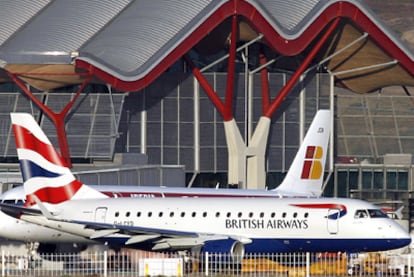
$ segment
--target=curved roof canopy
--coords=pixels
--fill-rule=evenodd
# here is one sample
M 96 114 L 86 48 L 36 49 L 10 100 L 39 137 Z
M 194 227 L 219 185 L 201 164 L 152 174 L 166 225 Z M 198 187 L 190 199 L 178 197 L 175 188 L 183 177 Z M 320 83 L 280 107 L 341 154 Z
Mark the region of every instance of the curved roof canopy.
M 0 12 L 0 62 L 3 69 L 0 73 L 0 81 L 10 81 L 7 73 L 14 73 L 32 86 L 40 90 L 48 90 L 68 85 L 81 83 L 88 74 L 93 74 L 95 82 L 105 82 L 120 90 L 135 91 L 146 86 L 192 49 L 205 55 L 214 53 L 226 47 L 231 29 L 230 16 L 239 15 L 239 41 L 248 41 L 262 35 L 260 42 L 268 47 L 274 56 L 293 57 L 298 59 L 307 54 L 327 26 L 336 18 L 342 19 L 340 25 L 312 63 L 317 70 L 333 72 L 338 83 L 358 93 L 370 92 L 379 88 L 394 85 L 414 86 L 414 54 L 361 0 L 190 0 L 118 0 L 84 1 L 80 0 L 66 1 L 61 0 L 15 1 L 2 1 Z

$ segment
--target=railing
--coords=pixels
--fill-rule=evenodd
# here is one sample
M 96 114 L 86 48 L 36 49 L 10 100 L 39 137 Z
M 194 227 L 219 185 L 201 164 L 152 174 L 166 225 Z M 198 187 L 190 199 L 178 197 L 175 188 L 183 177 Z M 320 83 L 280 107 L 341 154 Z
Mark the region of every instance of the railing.
M 406 276 L 410 277 L 413 271 L 413 263 L 411 254 L 399 254 L 373 253 L 365 254 L 321 253 L 317 254 L 303 253 L 275 254 L 245 255 L 240 264 L 233 261 L 241 260 L 229 255 L 206 253 L 201 255 L 193 254 L 184 255 L 167 253 L 157 253 L 137 251 L 132 251 L 115 253 L 111 251 L 75 254 L 15 255 L 3 251 L 1 258 L 1 276 L 136 276 L 277 276 L 297 277 L 318 276 Z

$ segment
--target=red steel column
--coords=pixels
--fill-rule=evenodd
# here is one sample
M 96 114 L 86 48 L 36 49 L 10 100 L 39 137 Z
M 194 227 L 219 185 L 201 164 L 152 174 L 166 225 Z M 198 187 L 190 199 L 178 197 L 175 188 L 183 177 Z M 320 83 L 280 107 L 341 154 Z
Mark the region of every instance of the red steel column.
M 236 52 L 236 44 L 238 33 L 238 26 L 237 15 L 233 15 L 232 22 L 232 28 L 230 40 L 230 48 L 228 62 L 228 71 L 227 78 L 226 91 L 224 115 L 224 121 L 230 121 L 233 117 L 232 111 L 233 111 L 234 84 Z
M 336 28 L 341 18 L 336 18 L 326 32 L 316 44 L 312 49 L 308 55 L 283 88 L 272 102 L 269 108 L 264 115 L 270 118 L 281 104 L 287 95 L 300 77 L 312 60 L 314 58 L 326 41 Z
M 269 86 L 268 71 L 266 67 L 264 67 L 261 71 L 262 94 L 262 111 L 263 115 L 269 108 L 270 104 L 270 91 Z M 261 66 L 265 64 L 266 64 L 266 57 L 262 52 L 260 55 L 260 64 Z
M 208 82 L 197 67 L 194 64 L 189 57 L 185 56 L 184 58 L 186 62 L 190 67 L 192 70 L 193 75 L 194 75 L 201 86 L 205 91 L 207 95 L 210 99 L 216 108 L 219 113 L 224 117 L 225 112 L 225 108 L 223 103 L 221 99 L 219 98 L 214 90 L 214 89 Z
M 62 158 L 67 166 L 71 167 L 70 154 L 65 128 L 65 117 L 74 104 L 76 100 L 86 85 L 92 77 L 92 75 L 90 75 L 85 79 L 80 87 L 79 87 L 72 100 L 63 108 L 61 112 L 57 113 L 54 112 L 45 105 L 37 98 L 33 95 L 31 91 L 27 89 L 27 88 L 23 81 L 14 74 L 7 72 L 8 76 L 16 83 L 35 105 L 48 116 L 55 126 L 58 139 L 59 146 Z
M 208 82 L 197 67 L 194 64 L 188 56 L 184 56 L 185 61 L 189 65 L 192 70 L 193 74 L 212 102 L 225 121 L 233 120 L 233 108 L 234 86 L 235 67 L 238 26 L 237 17 L 235 14 L 232 19 L 232 30 L 230 40 L 230 51 L 228 61 L 228 73 L 227 77 L 226 90 L 225 101 L 223 102 L 214 90 L 214 89 Z

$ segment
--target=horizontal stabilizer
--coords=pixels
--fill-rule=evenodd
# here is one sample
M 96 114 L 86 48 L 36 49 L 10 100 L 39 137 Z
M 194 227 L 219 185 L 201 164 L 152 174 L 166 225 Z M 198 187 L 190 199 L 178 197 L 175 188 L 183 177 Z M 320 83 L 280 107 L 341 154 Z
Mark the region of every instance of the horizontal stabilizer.
M 0 203 L 0 207 L 1 211 L 8 215 L 13 217 L 15 218 L 19 218 L 21 214 L 32 215 L 40 215 L 42 214 L 40 210 L 36 209 L 28 208 L 22 207 L 24 206 L 19 206 L 11 204 Z

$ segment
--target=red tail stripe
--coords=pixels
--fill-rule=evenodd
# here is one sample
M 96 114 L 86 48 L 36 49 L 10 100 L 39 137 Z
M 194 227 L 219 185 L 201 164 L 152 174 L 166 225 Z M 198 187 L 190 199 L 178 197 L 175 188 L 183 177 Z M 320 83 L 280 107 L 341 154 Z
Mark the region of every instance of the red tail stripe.
M 314 156 L 315 151 L 316 147 L 314 146 L 308 146 L 306 150 L 305 158 L 308 159 L 312 159 Z
M 341 204 L 335 204 L 331 203 L 323 204 L 319 204 L 315 203 L 317 204 L 291 204 L 294 206 L 304 208 L 310 208 L 327 209 L 334 209 L 345 210 L 346 212 L 346 206 Z
M 301 179 L 308 179 L 310 175 L 312 163 L 312 161 L 307 161 L 305 160 L 303 165 L 302 176 L 301 174 Z
M 82 184 L 81 182 L 75 180 L 67 185 L 59 187 L 48 187 L 37 190 L 34 194 L 38 197 L 41 202 L 45 202 L 53 204 L 57 204 L 68 200 L 72 198 L 75 193 L 81 188 Z M 26 201 L 25 206 L 32 206 L 36 203 L 33 197 L 33 194 L 29 195 L 26 195 Z
M 14 131 L 16 144 L 17 148 L 28 149 L 36 152 L 42 155 L 46 159 L 52 163 L 61 166 L 66 166 L 62 159 L 55 149 L 52 145 L 46 144 L 35 137 L 30 131 L 23 127 L 18 125 L 13 125 L 13 129 Z

